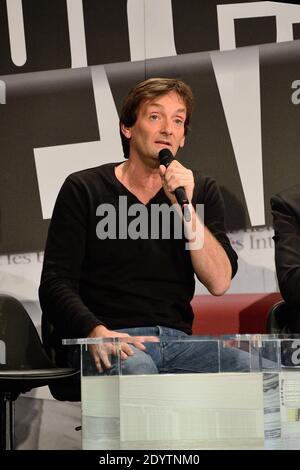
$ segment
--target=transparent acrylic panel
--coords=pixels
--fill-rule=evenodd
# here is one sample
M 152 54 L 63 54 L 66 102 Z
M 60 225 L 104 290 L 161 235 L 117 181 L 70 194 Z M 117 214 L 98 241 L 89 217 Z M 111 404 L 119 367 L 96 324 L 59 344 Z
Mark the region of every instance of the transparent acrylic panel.
M 189 336 L 178 339 L 137 337 L 122 338 L 65 340 L 65 344 L 80 344 L 82 364 L 82 448 L 88 449 L 300 449 L 300 337 L 265 335 L 229 335 L 221 337 L 203 337 Z M 97 365 L 91 354 L 91 349 L 96 353 Z M 146 362 L 139 361 L 146 355 Z M 131 357 L 128 347 L 134 352 Z

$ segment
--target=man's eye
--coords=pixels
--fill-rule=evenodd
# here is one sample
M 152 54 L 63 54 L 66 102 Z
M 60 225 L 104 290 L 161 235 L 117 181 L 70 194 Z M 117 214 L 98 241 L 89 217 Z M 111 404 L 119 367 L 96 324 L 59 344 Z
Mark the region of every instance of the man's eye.
M 175 119 L 175 123 L 178 125 L 183 125 L 184 121 L 180 119 Z
M 158 115 L 150 115 L 150 119 L 153 120 L 157 120 L 158 119 Z

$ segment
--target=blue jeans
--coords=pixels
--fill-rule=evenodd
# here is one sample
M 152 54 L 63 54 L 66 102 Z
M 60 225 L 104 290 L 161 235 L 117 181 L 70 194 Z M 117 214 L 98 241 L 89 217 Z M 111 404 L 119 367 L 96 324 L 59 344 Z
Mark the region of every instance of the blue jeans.
M 160 341 L 158 342 L 145 343 L 146 350 L 142 351 L 130 344 L 130 346 L 135 354 L 121 361 L 121 375 L 141 374 L 188 373 L 197 373 L 226 371 L 245 372 L 250 371 L 250 356 L 248 352 L 234 347 L 221 348 L 219 357 L 218 343 L 210 338 L 205 341 L 190 341 L 194 338 L 181 331 L 165 327 L 158 326 L 154 327 L 148 327 L 128 328 L 116 330 L 122 332 L 127 333 L 131 336 L 154 336 L 159 337 Z M 119 373 L 118 368 L 118 362 L 116 359 L 111 368 L 106 370 L 105 375 L 114 375 Z M 180 339 L 180 341 L 168 341 L 171 339 Z

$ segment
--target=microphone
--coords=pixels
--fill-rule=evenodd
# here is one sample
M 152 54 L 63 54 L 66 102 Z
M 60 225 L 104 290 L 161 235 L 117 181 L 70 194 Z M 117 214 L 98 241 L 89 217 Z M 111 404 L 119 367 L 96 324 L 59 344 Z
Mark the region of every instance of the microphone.
M 180 186 L 179 186 L 174 191 L 176 199 L 182 210 L 185 219 L 188 223 L 191 219 L 191 216 L 188 205 L 189 203 L 184 187 Z M 163 148 L 159 153 L 158 155 L 161 166 L 162 165 L 168 168 L 168 167 L 174 159 L 175 160 L 171 151 L 167 148 Z

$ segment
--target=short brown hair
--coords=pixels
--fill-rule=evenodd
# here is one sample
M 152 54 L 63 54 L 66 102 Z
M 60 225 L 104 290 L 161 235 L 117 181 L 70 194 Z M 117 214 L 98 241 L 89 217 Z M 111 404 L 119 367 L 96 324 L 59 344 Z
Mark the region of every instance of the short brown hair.
M 120 118 L 120 133 L 122 141 L 122 145 L 125 159 L 129 157 L 129 141 L 123 134 L 121 130 L 121 124 L 123 124 L 127 127 L 131 127 L 135 124 L 139 107 L 142 102 L 146 100 L 152 100 L 157 97 L 173 91 L 177 93 L 183 101 L 186 107 L 185 134 L 187 134 L 191 117 L 193 104 L 193 95 L 190 87 L 181 80 L 168 78 L 150 78 L 150 79 L 140 82 L 132 89 L 124 100 Z

